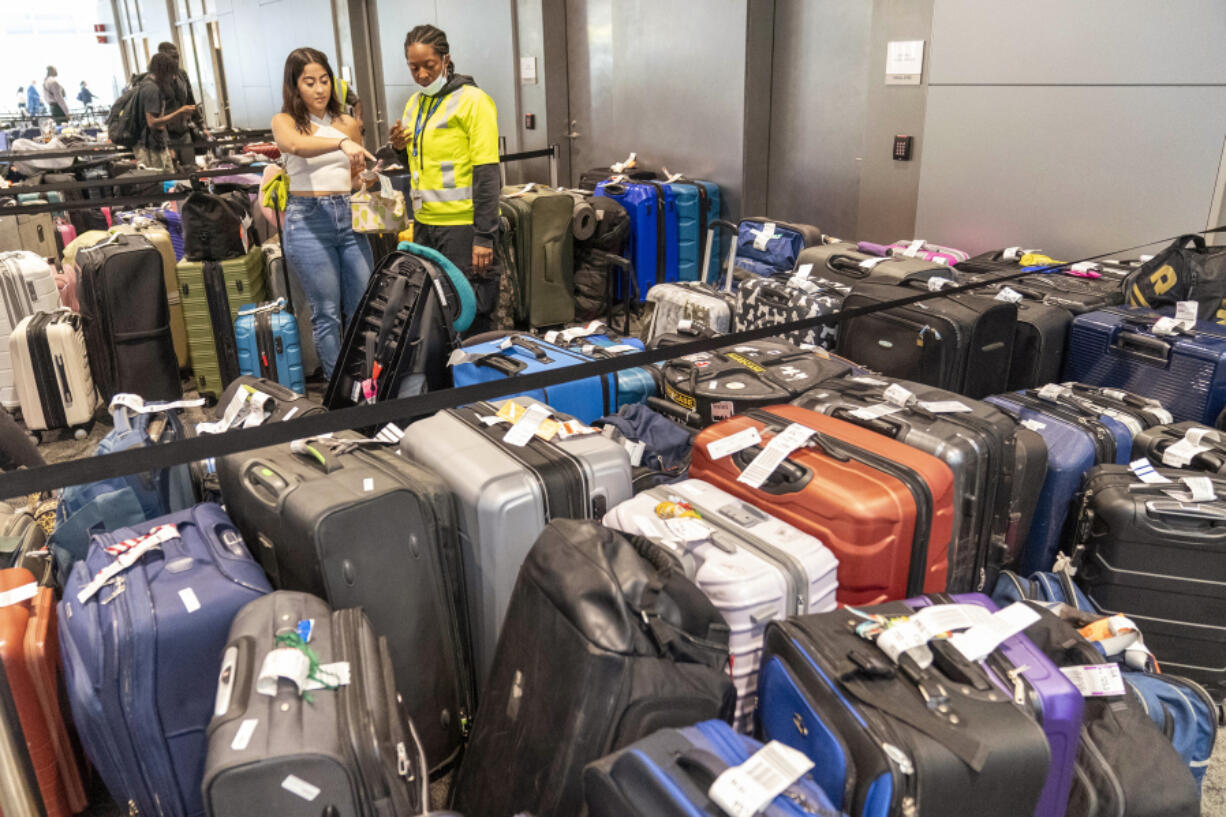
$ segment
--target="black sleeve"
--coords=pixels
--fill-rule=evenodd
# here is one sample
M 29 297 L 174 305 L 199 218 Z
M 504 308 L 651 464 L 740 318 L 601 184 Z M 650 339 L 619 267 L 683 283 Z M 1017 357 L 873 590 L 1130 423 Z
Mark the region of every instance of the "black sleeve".
M 492 248 L 497 240 L 499 229 L 499 209 L 501 178 L 498 163 L 473 166 L 474 236 L 474 245 Z
M 197 105 L 196 109 L 191 116 L 192 121 L 203 130 L 204 124 L 202 113 L 196 102 L 189 78 L 185 70 L 180 69 L 180 75 L 179 79 L 182 84 L 183 95 L 185 100 L 184 104 Z

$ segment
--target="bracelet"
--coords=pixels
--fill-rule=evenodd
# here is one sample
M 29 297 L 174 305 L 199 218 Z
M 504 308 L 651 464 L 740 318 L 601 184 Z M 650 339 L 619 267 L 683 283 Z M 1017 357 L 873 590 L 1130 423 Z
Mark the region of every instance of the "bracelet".
M 343 147 L 343 143 L 349 139 L 349 137 L 343 137 L 338 141 L 337 150 L 342 150 Z

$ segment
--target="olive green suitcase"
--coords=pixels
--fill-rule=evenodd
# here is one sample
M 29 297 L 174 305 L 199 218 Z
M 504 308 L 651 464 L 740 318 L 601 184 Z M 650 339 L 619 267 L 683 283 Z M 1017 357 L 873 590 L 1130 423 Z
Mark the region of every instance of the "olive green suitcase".
M 211 316 L 204 275 L 204 262 L 180 261 L 177 266 L 178 287 L 183 313 L 195 385 L 201 396 L 219 397 L 229 383 L 223 382 L 222 369 L 219 361 L 216 337 L 219 332 L 233 335 L 235 319 L 241 307 L 266 301 L 266 279 L 263 254 L 259 245 L 254 245 L 245 256 L 218 262 L 221 267 L 229 309 L 228 326 L 215 326 Z
M 533 327 L 553 326 L 573 322 L 575 313 L 575 304 L 573 292 L 574 258 L 572 219 L 575 203 L 569 194 L 542 189 L 538 191 L 529 185 L 503 187 L 501 202 L 501 215 L 506 218 L 512 231 L 518 289 L 517 318 Z

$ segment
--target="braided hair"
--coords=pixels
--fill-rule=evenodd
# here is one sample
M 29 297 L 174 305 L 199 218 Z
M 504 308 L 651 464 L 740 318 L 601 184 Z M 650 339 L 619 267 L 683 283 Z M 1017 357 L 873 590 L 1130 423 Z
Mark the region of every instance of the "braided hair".
M 450 57 L 450 48 L 445 32 L 430 24 L 415 26 L 406 36 L 404 47 L 406 51 L 411 45 L 420 44 L 431 46 L 440 57 Z M 447 66 L 447 79 L 454 77 L 455 73 L 455 65 L 453 60 L 448 59 Z

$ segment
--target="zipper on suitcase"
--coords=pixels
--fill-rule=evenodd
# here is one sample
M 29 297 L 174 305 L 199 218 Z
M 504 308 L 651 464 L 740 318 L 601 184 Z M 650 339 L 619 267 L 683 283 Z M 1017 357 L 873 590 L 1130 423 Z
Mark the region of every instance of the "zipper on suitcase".
M 1093 439 L 1099 464 L 1115 462 L 1116 446 L 1114 436 L 1100 421 L 1087 417 L 1074 409 L 1051 403 L 1025 393 L 1011 393 L 1004 397 L 1018 403 L 1029 409 L 1049 414 L 1068 423 L 1079 426 L 1088 432 Z
M 279 382 L 274 335 L 269 312 L 257 312 L 254 316 L 254 324 L 260 377 Z

